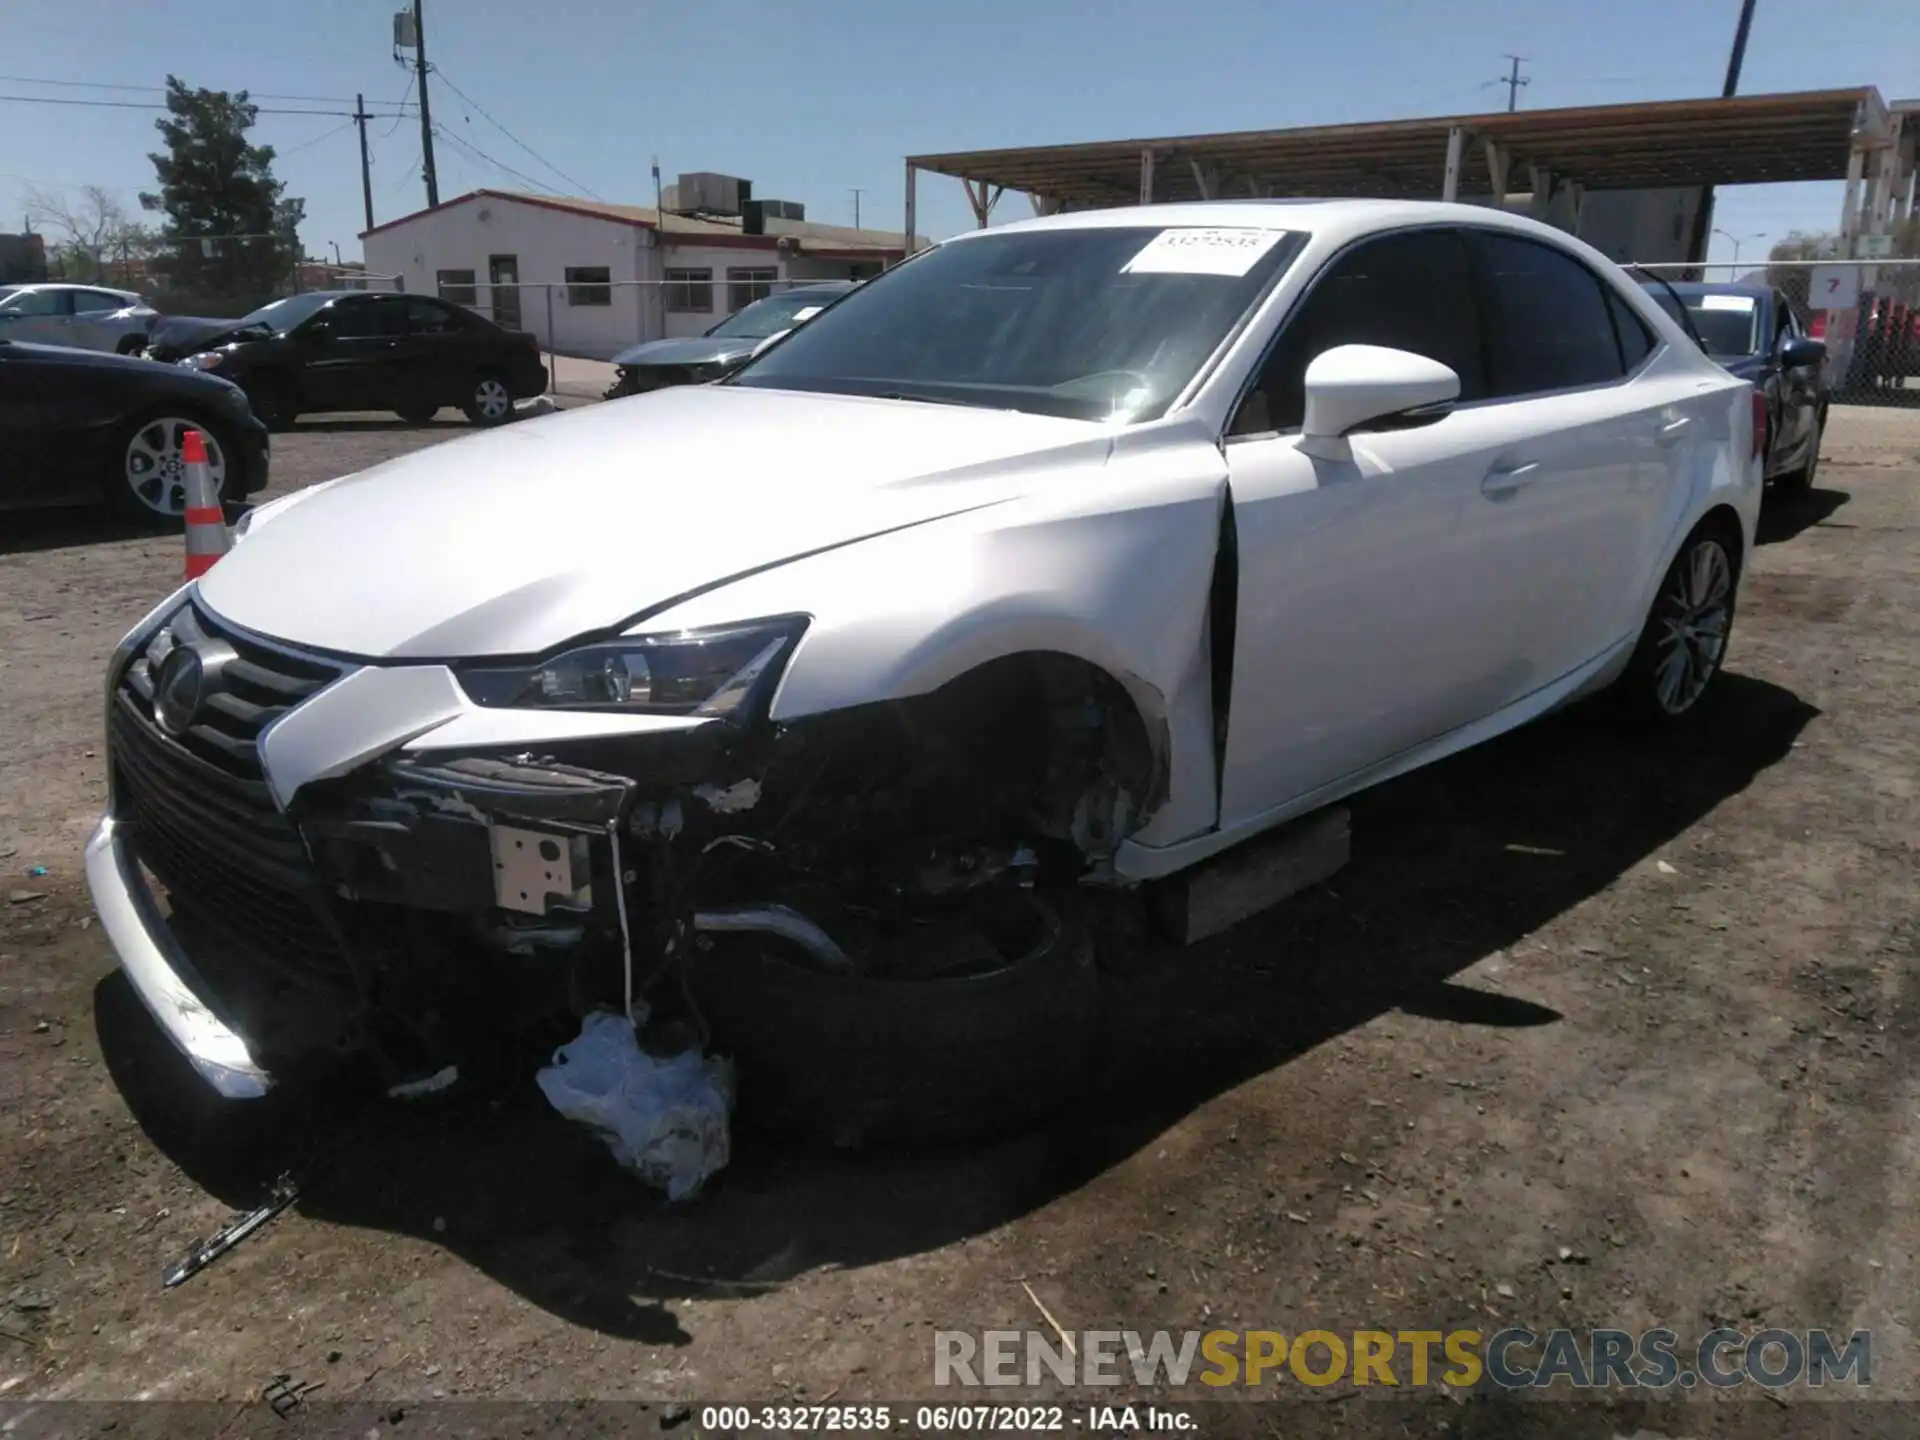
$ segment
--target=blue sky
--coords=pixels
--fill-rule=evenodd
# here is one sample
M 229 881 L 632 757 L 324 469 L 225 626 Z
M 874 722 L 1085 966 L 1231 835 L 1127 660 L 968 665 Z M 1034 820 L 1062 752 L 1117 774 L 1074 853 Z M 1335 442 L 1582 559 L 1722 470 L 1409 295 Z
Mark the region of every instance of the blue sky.
M 808 6 L 739 0 L 550 0 L 541 7 L 495 0 L 428 0 L 428 54 L 446 80 L 431 92 L 435 119 L 492 160 L 447 142 L 436 145 L 442 198 L 484 185 L 528 189 L 496 161 L 566 192 L 650 205 L 649 157 L 658 152 L 664 173 L 708 169 L 751 177 L 759 194 L 805 202 L 810 219 L 851 224 L 856 186 L 865 224 L 900 227 L 905 153 L 1485 111 L 1505 106 L 1503 51 L 1525 54 L 1524 108 L 1718 94 L 1739 0 L 1344 0 L 1338 4 L 1253 0 L 973 0 L 932 6 L 892 0 L 817 0 Z M 408 76 L 390 59 L 391 17 L 401 0 L 144 0 L 62 0 L 62 4 L 12 7 L 0 34 L 0 95 L 151 102 L 169 70 L 193 85 L 323 99 L 258 103 L 325 110 L 359 90 L 383 110 L 403 98 Z M 1741 87 L 1748 92 L 1877 84 L 1888 99 L 1920 95 L 1920 5 L 1911 0 L 1855 0 L 1819 8 L 1760 0 Z M 134 207 L 137 190 L 152 186 L 153 111 L 0 102 L 0 230 L 18 226 L 25 189 L 103 185 Z M 361 210 L 355 134 L 332 115 L 263 115 L 254 136 L 281 151 L 277 171 L 308 204 L 302 237 L 310 253 L 357 255 Z M 1752 254 L 1787 228 L 1831 229 L 1838 213 L 1837 184 L 1722 191 L 1715 219 Z M 416 120 L 373 126 L 375 218 L 388 221 L 423 204 Z M 973 223 L 958 180 L 923 175 L 919 190 L 921 229 L 941 237 Z M 571 183 L 507 137 L 452 88 L 466 93 Z M 1007 196 L 997 218 L 1030 214 L 1024 198 Z M 86 90 L 30 80 L 128 87 Z

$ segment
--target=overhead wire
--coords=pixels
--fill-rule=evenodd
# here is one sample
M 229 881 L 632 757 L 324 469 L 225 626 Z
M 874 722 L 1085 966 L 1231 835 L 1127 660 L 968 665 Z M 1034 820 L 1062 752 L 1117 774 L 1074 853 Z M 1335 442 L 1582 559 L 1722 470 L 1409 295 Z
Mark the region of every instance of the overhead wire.
M 165 103 L 104 100 L 41 96 L 5 95 L 0 95 L 0 102 L 160 111 L 169 110 Z M 311 115 L 353 119 L 355 113 L 351 111 L 255 106 L 256 113 L 278 115 Z M 369 112 L 369 118 L 395 118 L 384 112 Z
M 437 122 L 432 125 L 433 133 L 443 139 L 498 170 L 550 196 L 565 198 L 564 193 L 506 164 Z
M 604 202 L 604 198 L 583 183 L 569 175 L 523 142 L 476 101 L 462 90 L 436 64 L 431 70 L 447 88 L 490 123 L 519 148 L 546 168 L 589 197 Z

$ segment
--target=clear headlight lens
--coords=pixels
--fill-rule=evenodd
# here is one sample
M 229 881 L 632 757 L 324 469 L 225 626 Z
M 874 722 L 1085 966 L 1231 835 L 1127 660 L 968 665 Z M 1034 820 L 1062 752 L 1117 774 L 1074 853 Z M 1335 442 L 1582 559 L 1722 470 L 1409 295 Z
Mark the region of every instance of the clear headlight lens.
M 462 668 L 458 680 L 472 699 L 483 706 L 676 714 L 726 718 L 743 712 L 774 682 L 806 624 L 804 617 L 786 617 L 732 626 L 622 639 L 580 647 L 531 666 Z
M 211 370 L 217 368 L 225 357 L 217 351 L 195 353 L 175 362 L 181 366 L 203 370 Z

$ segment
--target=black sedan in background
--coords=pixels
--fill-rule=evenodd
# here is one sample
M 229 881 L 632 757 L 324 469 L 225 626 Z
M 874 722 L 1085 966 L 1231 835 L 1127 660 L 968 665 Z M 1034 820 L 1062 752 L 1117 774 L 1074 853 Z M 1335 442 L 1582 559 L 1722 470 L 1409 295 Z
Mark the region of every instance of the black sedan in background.
M 1830 384 L 1825 343 L 1806 334 L 1787 295 L 1770 288 L 1697 282 L 1647 285 L 1650 295 L 1682 324 L 1696 332 L 1708 354 L 1731 372 L 1754 383 L 1766 395 L 1768 424 L 1765 476 L 1784 492 L 1803 492 L 1813 487 L 1830 401 Z
M 275 301 L 235 321 L 170 319 L 157 326 L 146 351 L 151 358 L 205 371 L 233 381 L 247 391 L 255 412 L 271 426 L 284 427 L 304 413 L 391 410 L 412 423 L 426 423 L 444 406 L 458 407 L 476 425 L 496 425 L 511 417 L 513 402 L 543 393 L 548 379 L 534 335 L 502 329 L 485 318 L 434 297 L 353 291 L 308 293 Z
M 186 504 L 185 471 L 180 452 L 187 429 L 198 429 L 205 435 L 210 470 L 224 500 L 237 500 L 262 490 L 268 482 L 269 445 L 266 428 L 251 413 L 245 392 L 229 382 L 194 370 L 72 347 L 37 345 L 0 340 L 0 509 L 106 502 L 125 518 L 156 528 L 180 528 Z

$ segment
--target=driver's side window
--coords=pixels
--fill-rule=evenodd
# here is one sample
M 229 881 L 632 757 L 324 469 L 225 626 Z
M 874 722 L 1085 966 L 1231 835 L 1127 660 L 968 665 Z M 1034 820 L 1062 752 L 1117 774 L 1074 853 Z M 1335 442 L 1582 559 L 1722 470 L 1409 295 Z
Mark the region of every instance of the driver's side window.
M 1411 351 L 1449 366 L 1461 377 L 1460 401 L 1483 398 L 1488 391 L 1480 321 L 1465 244 L 1456 230 L 1407 231 L 1367 240 L 1339 256 L 1325 268 L 1287 320 L 1228 430 L 1229 435 L 1242 436 L 1299 429 L 1304 417 L 1304 376 L 1314 358 L 1332 348 L 1353 343 Z

